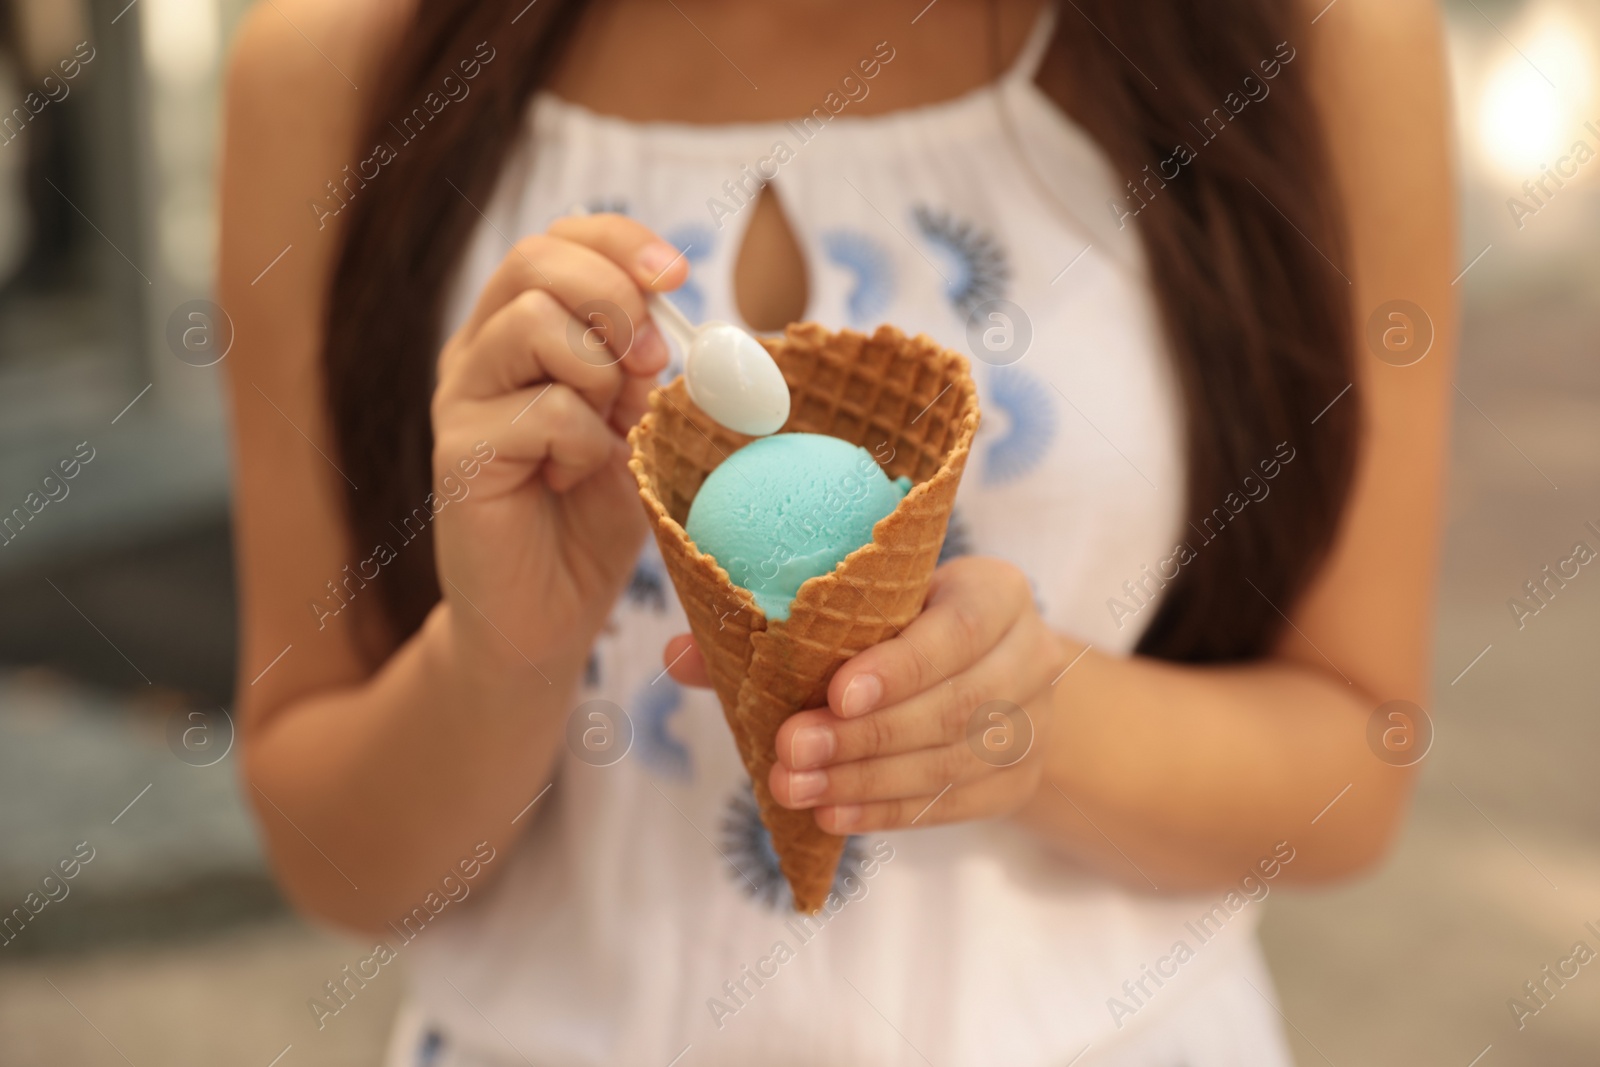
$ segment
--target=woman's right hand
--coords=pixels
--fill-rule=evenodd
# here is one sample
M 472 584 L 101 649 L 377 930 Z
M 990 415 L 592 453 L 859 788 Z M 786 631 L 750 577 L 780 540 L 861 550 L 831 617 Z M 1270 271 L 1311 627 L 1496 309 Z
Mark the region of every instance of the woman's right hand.
M 470 318 L 442 349 L 432 407 L 434 492 L 448 497 L 446 477 L 467 486 L 467 495 L 440 511 L 436 528 L 437 568 L 455 642 L 475 661 L 524 669 L 527 663 L 568 658 L 581 661 L 630 574 L 646 529 L 624 435 L 645 411 L 648 394 L 670 355 L 646 310 L 647 292 L 677 288 L 689 272 L 680 252 L 635 221 L 613 214 L 559 219 L 546 233 L 520 240 L 485 285 Z M 488 453 L 493 456 L 469 479 L 462 476 Z

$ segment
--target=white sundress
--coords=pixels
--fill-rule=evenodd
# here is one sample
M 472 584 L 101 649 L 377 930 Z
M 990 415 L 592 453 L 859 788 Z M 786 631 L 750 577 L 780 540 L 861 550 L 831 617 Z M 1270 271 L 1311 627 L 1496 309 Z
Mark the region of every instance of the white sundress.
M 687 625 L 652 541 L 595 648 L 580 701 L 606 699 L 626 711 L 634 740 L 619 763 L 596 767 L 563 750 L 552 787 L 521 819 L 524 837 L 490 864 L 497 877 L 408 940 L 390 939 L 411 977 L 386 1061 L 388 1067 L 795 1065 L 838 1067 L 1289 1067 L 1289 1059 L 1254 930 L 1260 906 L 1228 907 L 1226 890 L 1193 897 L 1139 895 L 1086 872 L 1008 822 L 972 823 L 852 837 L 840 875 L 838 911 L 806 925 L 797 921 L 716 698 L 661 676 L 661 648 Z M 1005 558 L 1028 574 L 1046 622 L 1109 653 L 1129 654 L 1155 609 L 1111 611 L 1180 538 L 1184 477 L 1181 406 L 1136 237 L 1106 206 L 1123 186 L 1098 147 L 1032 84 L 1053 21 L 1047 10 L 1015 66 L 995 83 L 951 101 L 877 116 L 852 117 L 848 103 L 828 123 L 640 124 L 600 115 L 540 93 L 461 265 L 445 327 L 453 332 L 514 238 L 541 231 L 576 203 L 638 217 L 684 251 L 693 272 L 673 298 L 691 318 L 741 321 L 732 297 L 733 266 L 748 220 L 749 174 L 770 178 L 808 264 L 811 320 L 868 331 L 885 321 L 971 354 L 983 415 L 944 551 Z M 983 348 L 982 330 L 1010 320 L 1010 349 Z M 896 73 L 880 54 L 879 79 Z

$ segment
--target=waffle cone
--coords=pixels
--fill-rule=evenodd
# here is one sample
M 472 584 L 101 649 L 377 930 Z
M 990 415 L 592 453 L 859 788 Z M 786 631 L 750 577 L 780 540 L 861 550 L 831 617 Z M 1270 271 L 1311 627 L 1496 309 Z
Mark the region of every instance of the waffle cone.
M 690 504 L 710 471 L 752 439 L 719 425 L 691 402 L 682 376 L 651 394 L 649 411 L 628 436 L 634 452 L 629 464 L 663 556 L 744 763 L 798 912 L 820 911 L 830 891 L 846 839 L 820 830 L 810 810 L 792 811 L 777 804 L 768 788 L 777 731 L 785 719 L 803 708 L 824 706 L 830 677 L 847 659 L 897 633 L 921 612 L 978 420 L 977 396 L 965 359 L 920 335 L 912 339 L 886 325 L 870 337 L 808 323 L 790 326 L 784 338 L 762 341 L 777 362 L 791 390 L 791 415 L 782 432 L 828 433 L 871 451 L 891 477 L 909 476 L 914 487 L 874 529 L 873 540 L 849 555 L 833 572 L 802 584 L 787 620 L 768 621 L 749 592 L 733 584 L 717 561 L 697 548 L 683 530 Z

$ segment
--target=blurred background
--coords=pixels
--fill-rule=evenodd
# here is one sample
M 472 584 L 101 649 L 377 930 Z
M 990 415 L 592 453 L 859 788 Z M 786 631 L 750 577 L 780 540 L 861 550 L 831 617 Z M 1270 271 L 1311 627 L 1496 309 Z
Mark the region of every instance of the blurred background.
M 227 712 L 236 671 L 226 432 L 218 372 L 183 346 L 184 329 L 227 330 L 204 305 L 215 255 L 219 72 L 244 0 L 0 0 L 0 911 L 21 903 L 62 860 L 79 861 L 68 892 L 0 945 L 0 1066 L 146 1064 L 374 1064 L 401 989 L 391 969 L 319 1032 L 306 1001 L 369 948 L 295 919 L 273 889 L 238 789 Z M 1586 567 L 1520 621 L 1507 604 L 1582 541 L 1600 544 L 1600 6 L 1592 0 L 1453 0 L 1446 2 L 1462 185 L 1463 340 L 1435 651 L 1434 734 L 1409 827 L 1378 875 L 1332 891 L 1273 893 L 1263 934 L 1300 1064 L 1589 1066 L 1600 1062 L 1600 965 L 1585 967 L 1521 1023 L 1507 1004 L 1584 942 L 1599 950 L 1600 839 L 1600 570 Z

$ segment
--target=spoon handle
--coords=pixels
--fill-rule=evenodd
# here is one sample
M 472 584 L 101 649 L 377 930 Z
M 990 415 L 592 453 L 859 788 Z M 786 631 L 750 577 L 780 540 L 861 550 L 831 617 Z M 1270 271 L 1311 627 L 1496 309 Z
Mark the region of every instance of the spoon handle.
M 676 343 L 686 359 L 699 330 L 669 301 L 660 293 L 651 293 L 647 299 L 648 308 L 658 327 Z

